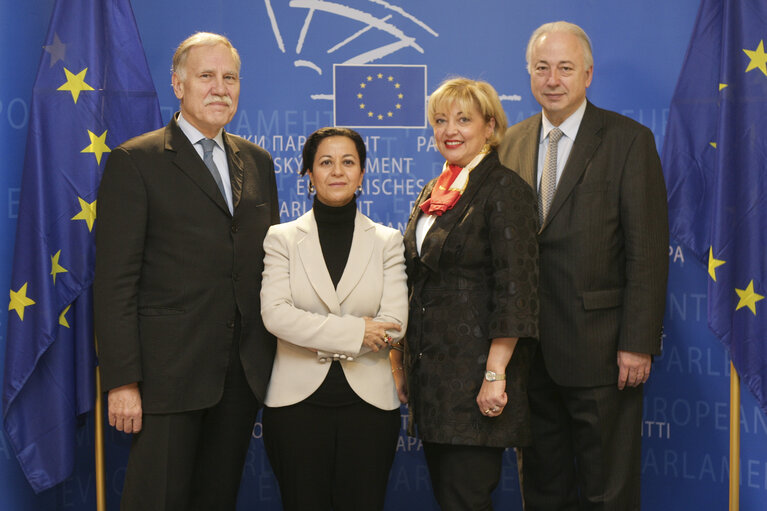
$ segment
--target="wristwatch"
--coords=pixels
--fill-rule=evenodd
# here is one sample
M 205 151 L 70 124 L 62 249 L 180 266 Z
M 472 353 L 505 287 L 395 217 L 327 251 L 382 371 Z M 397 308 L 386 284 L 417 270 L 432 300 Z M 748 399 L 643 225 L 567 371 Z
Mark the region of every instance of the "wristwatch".
M 493 371 L 487 370 L 484 377 L 486 381 L 492 382 L 497 381 L 503 380 L 507 379 L 505 374 L 500 374 Z

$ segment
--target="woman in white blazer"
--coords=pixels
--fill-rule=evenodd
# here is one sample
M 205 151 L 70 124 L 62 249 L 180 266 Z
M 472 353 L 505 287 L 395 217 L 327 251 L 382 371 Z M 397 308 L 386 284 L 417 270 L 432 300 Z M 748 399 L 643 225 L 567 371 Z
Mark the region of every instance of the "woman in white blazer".
M 394 457 L 400 426 L 399 407 L 405 396 L 399 340 L 405 332 L 408 309 L 403 241 L 399 231 L 377 224 L 356 210 L 355 191 L 361 190 L 366 154 L 364 142 L 358 133 L 346 128 L 323 128 L 309 136 L 304 146 L 302 176 L 308 172 L 311 192 L 317 191 L 312 210 L 292 222 L 271 227 L 264 241 L 265 257 L 260 309 L 266 328 L 278 338 L 276 355 L 265 401 L 263 428 L 265 448 L 280 487 L 284 510 L 382 510 L 389 472 Z

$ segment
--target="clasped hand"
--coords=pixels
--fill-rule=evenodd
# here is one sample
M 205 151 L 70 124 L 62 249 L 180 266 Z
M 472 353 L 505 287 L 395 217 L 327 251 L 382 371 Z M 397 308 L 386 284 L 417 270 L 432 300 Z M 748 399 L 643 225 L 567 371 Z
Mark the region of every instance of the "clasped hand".
M 364 317 L 365 323 L 365 330 L 363 340 L 363 344 L 375 352 L 381 349 L 388 347 L 391 337 L 387 332 L 387 330 L 401 331 L 401 327 L 398 323 L 390 322 L 377 321 L 369 317 Z

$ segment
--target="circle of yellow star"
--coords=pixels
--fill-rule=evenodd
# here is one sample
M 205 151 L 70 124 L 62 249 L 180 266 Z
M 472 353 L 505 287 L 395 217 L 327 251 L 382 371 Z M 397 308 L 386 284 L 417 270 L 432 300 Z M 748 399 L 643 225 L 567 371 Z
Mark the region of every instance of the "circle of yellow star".
M 767 77 L 767 53 L 765 53 L 763 40 L 761 40 L 755 50 L 742 49 L 750 59 L 750 61 L 745 71 L 748 72 L 754 69 L 759 69 Z
M 24 319 L 25 307 L 33 305 L 37 302 L 26 296 L 28 282 L 25 282 L 18 291 L 10 290 L 10 301 L 8 311 L 15 310 L 22 322 Z
M 735 289 L 740 299 L 736 307 L 736 311 L 744 307 L 748 307 L 755 316 L 756 314 L 756 310 L 755 303 L 765 298 L 764 296 L 757 294 L 754 290 L 752 279 L 746 289 Z
M 368 82 L 373 82 L 379 80 L 390 83 L 396 89 L 400 89 L 400 83 L 394 83 L 394 77 L 390 75 L 385 75 L 382 73 L 378 73 L 374 75 L 369 75 L 364 79 Z M 394 111 L 390 110 L 386 111 L 386 113 L 377 113 L 372 110 L 367 110 L 367 117 L 382 120 L 386 117 L 389 118 L 394 118 Z M 364 111 L 368 105 L 365 103 L 359 103 L 359 108 Z M 364 96 L 363 92 L 357 92 L 356 97 L 362 100 Z M 395 106 L 396 110 L 402 110 L 402 103 L 396 103 Z M 360 89 L 365 89 L 368 83 L 363 82 L 359 84 Z M 401 100 L 404 96 L 401 92 L 396 95 L 396 97 Z
M 85 75 L 88 68 L 84 69 L 77 74 L 74 74 L 66 68 L 64 68 L 67 81 L 56 90 L 61 91 L 69 91 L 73 98 L 75 104 L 76 104 L 81 91 L 93 91 L 94 89 L 85 82 Z

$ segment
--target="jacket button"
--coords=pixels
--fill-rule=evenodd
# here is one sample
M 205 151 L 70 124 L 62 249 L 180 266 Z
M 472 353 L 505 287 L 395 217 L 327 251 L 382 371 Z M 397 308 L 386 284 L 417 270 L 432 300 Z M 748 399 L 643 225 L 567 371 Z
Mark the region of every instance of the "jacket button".
M 233 223 L 231 226 L 231 231 L 234 233 L 238 232 L 239 228 L 239 226 L 237 223 Z
M 417 357 L 420 361 L 421 358 L 422 360 L 424 355 L 423 352 L 419 352 L 421 353 L 418 353 Z
M 227 322 L 227 327 L 230 328 L 234 328 L 235 326 L 235 321 L 233 320 L 231 320 Z
M 239 274 L 237 273 L 233 273 L 232 276 L 232 280 L 234 281 L 238 281 L 239 279 Z
M 424 306 L 422 309 L 422 313 L 425 313 L 426 312 L 426 308 Z

